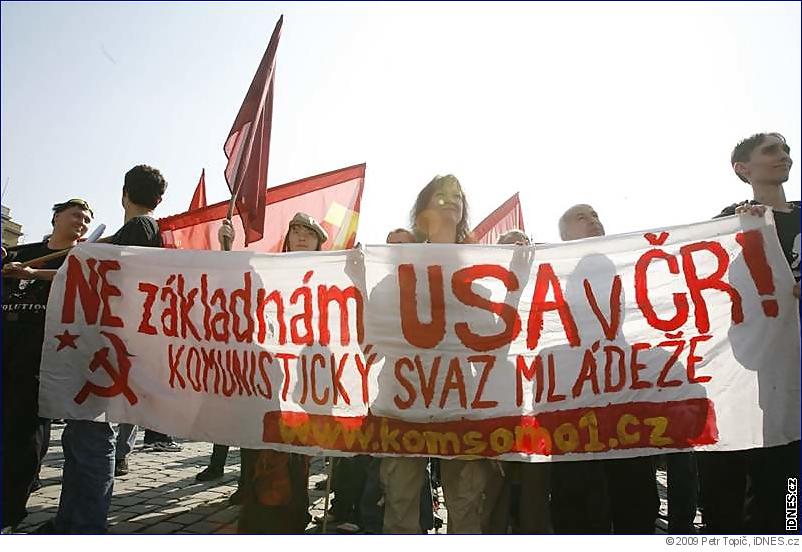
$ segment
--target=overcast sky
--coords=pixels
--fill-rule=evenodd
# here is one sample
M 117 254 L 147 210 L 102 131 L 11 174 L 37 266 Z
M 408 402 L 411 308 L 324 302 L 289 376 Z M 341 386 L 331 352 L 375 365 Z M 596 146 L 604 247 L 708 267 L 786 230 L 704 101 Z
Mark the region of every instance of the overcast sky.
M 166 198 L 155 214 L 160 217 L 186 210 L 203 167 L 210 202 L 227 199 L 222 146 L 280 14 L 286 15 L 278 51 L 269 186 L 366 161 L 367 173 L 358 241 L 382 243 L 388 230 L 405 224 L 416 194 L 436 174 L 454 173 L 464 185 L 475 224 L 516 191 L 520 191 L 527 231 L 539 241 L 558 240 L 557 219 L 566 207 L 579 202 L 594 204 L 610 234 L 708 219 L 724 206 L 750 196 L 750 189 L 733 175 L 728 158 L 736 141 L 758 131 L 779 131 L 788 138 L 794 157 L 800 147 L 800 3 L 588 3 L 306 4 L 284 3 L 2 3 L 1 173 L 3 200 L 31 243 L 49 231 L 51 204 L 73 197 L 85 197 L 94 207 L 97 220 L 116 230 L 122 223 L 120 200 L 123 175 L 133 164 L 146 163 L 158 167 L 170 182 Z M 785 189 L 789 199 L 800 198 L 799 168 L 794 168 Z

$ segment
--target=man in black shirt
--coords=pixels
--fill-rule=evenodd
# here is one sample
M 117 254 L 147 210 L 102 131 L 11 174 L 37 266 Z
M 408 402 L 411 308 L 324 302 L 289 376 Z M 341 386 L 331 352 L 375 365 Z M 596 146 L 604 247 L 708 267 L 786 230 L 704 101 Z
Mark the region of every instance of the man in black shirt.
M 88 204 L 82 199 L 72 199 L 53 206 L 53 232 L 45 241 L 15 247 L 7 253 L 3 250 L 2 324 L 3 338 L 2 385 L 3 423 L 2 522 L 4 530 L 15 527 L 27 515 L 26 504 L 40 464 L 43 441 L 49 429 L 49 421 L 38 417 L 39 370 L 45 327 L 46 310 L 51 280 L 66 256 L 44 262 L 37 268 L 23 267 L 22 263 L 74 246 L 86 232 L 93 216 Z
M 718 217 L 732 215 L 750 205 L 764 205 L 772 208 L 779 240 L 796 280 L 795 295 L 799 299 L 800 263 L 800 201 L 786 201 L 783 185 L 788 179 L 793 162 L 790 156 L 790 149 L 783 136 L 777 133 L 760 133 L 742 141 L 733 151 L 731 160 L 734 169 L 739 178 L 750 185 L 753 191 L 753 199 L 730 205 L 722 210 Z
M 55 518 L 41 527 L 38 532 L 45 533 L 82 534 L 106 533 L 108 512 L 113 489 L 115 454 L 115 435 L 110 423 L 85 420 L 68 420 L 61 438 L 64 454 L 63 479 L 59 508 Z M 122 203 L 125 210 L 125 224 L 112 238 L 112 243 L 119 245 L 162 246 L 157 224 L 151 213 L 162 199 L 167 183 L 158 170 L 145 165 L 138 165 L 126 173 L 123 190 Z
M 709 533 L 785 533 L 785 494 L 789 478 L 800 477 L 800 441 L 795 441 L 787 445 L 739 451 L 704 453 L 700 455 L 699 464 L 705 524 Z M 725 207 L 717 217 L 750 212 L 761 215 L 766 207 L 772 207 L 779 240 L 796 280 L 794 295 L 799 299 L 800 265 L 800 202 L 786 200 L 783 184 L 788 180 L 792 161 L 789 147 L 784 137 L 778 133 L 759 133 L 741 141 L 732 152 L 731 163 L 738 178 L 752 187 L 753 199 Z M 788 412 L 788 416 L 800 417 L 800 411 Z
M 163 245 L 157 222 L 152 216 L 153 211 L 161 200 L 166 184 L 159 171 L 146 165 L 140 165 L 130 170 L 126 176 L 126 184 L 123 195 L 123 206 L 125 210 L 125 223 L 112 238 L 111 243 L 119 245 L 150 247 L 162 247 Z M 136 435 L 136 426 L 129 424 L 119 424 L 117 430 L 114 474 L 118 476 L 126 475 L 129 470 L 127 456 L 131 452 Z M 182 448 L 169 436 L 146 428 L 144 439 L 146 449 L 158 451 L 178 451 Z
M 556 534 L 653 534 L 660 504 L 655 473 L 650 456 L 629 458 L 562 462 L 554 462 L 551 467 L 551 511 L 553 528 Z M 565 242 L 607 235 L 595 208 L 586 204 L 577 204 L 564 212 L 558 223 L 561 240 Z

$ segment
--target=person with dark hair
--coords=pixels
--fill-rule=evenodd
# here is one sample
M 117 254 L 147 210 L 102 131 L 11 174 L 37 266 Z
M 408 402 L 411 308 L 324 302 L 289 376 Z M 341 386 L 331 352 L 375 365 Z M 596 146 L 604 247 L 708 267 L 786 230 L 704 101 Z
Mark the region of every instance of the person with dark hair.
M 362 477 L 364 481 L 357 483 L 362 495 L 357 498 L 358 504 L 354 505 L 355 523 L 344 524 L 368 534 L 379 534 L 383 532 L 384 507 L 385 502 L 381 480 L 381 457 L 371 456 L 356 456 L 362 463 L 362 469 L 356 473 L 356 477 Z M 442 526 L 443 521 L 435 515 L 435 505 L 439 500 L 433 487 L 435 483 L 431 473 L 431 458 L 428 466 L 424 467 L 419 506 L 419 532 L 424 533 Z M 399 227 L 392 230 L 386 235 L 386 243 L 391 245 L 416 243 L 414 234 L 408 229 Z M 338 512 L 337 503 L 334 502 L 328 517 L 328 522 L 338 521 L 343 518 Z M 334 476 L 335 496 L 337 492 L 337 481 L 350 475 L 346 473 L 339 475 L 335 466 Z M 337 527 L 338 532 L 344 532 L 342 524 Z M 315 519 L 322 523 L 323 515 Z M 337 459 L 338 463 L 344 459 Z M 354 477 L 353 472 L 349 477 Z
M 3 348 L 2 361 L 3 448 L 2 477 L 2 524 L 4 533 L 13 530 L 27 515 L 26 505 L 39 471 L 45 441 L 49 432 L 49 421 L 38 416 L 39 373 L 44 335 L 47 303 L 52 279 L 66 256 L 47 261 L 39 268 L 24 267 L 22 263 L 74 246 L 86 232 L 94 214 L 87 202 L 81 199 L 71 199 L 53 206 L 53 231 L 47 240 L 3 250 L 2 287 Z
M 242 507 L 239 514 L 237 532 L 241 534 L 302 534 L 311 518 L 308 511 L 309 456 L 266 449 L 259 450 L 241 449 L 242 468 L 238 493 L 242 495 Z M 298 212 L 290 222 L 282 246 L 282 252 L 320 251 L 328 236 L 324 228 L 311 216 Z M 218 232 L 218 237 L 222 249 L 224 243 L 233 243 L 235 237 L 233 225 L 226 219 Z
M 800 201 L 787 201 L 783 184 L 788 180 L 793 161 L 790 155 L 790 148 L 785 139 L 780 133 L 757 133 L 738 143 L 731 154 L 732 167 L 739 179 L 751 186 L 753 198 L 724 208 L 717 217 L 727 216 L 750 210 L 751 206 L 763 206 L 772 208 L 780 242 L 797 283 L 794 289 L 795 297 L 800 298 Z M 755 211 L 762 216 L 762 208 Z
M 411 213 L 411 225 L 417 242 L 451 244 L 469 243 L 473 241 L 468 224 L 468 205 L 461 185 L 454 175 L 434 177 L 419 193 Z M 383 532 L 391 534 L 415 534 L 421 532 L 420 519 L 420 495 L 428 458 L 422 457 L 386 457 L 381 459 L 380 478 L 385 493 Z M 481 534 L 481 511 L 485 477 L 484 461 L 460 459 L 442 460 L 440 465 L 443 489 L 448 516 L 448 532 L 455 534 Z
M 152 212 L 162 200 L 168 184 L 157 169 L 147 165 L 137 165 L 127 172 L 124 180 L 122 204 L 126 214 L 124 226 L 113 236 L 112 243 L 119 245 L 127 245 L 147 247 L 163 247 L 157 221 L 152 216 Z M 129 469 L 127 459 L 136 437 L 136 427 L 130 424 L 120 424 L 117 431 L 115 469 L 115 475 L 126 475 Z M 160 452 L 173 452 L 180 451 L 181 447 L 172 437 L 156 431 L 145 429 L 144 442 L 144 450 Z
M 63 478 L 59 507 L 55 517 L 39 527 L 38 533 L 81 534 L 102 534 L 107 531 L 108 513 L 113 489 L 115 470 L 115 432 L 110 423 L 87 420 L 68 420 L 61 439 L 64 453 Z M 152 216 L 153 210 L 161 201 L 167 186 L 166 181 L 158 170 L 146 165 L 139 165 L 128 171 L 125 176 L 121 202 L 124 209 L 124 224 L 111 238 L 110 243 L 117 245 L 131 245 L 147 247 L 162 247 L 157 221 Z
M 512 229 L 499 236 L 497 243 L 500 245 L 522 245 L 526 246 L 531 245 L 531 241 L 527 235 L 522 231 L 518 229 Z
M 484 534 L 505 534 L 509 532 L 523 534 L 545 534 L 551 532 L 549 513 L 550 464 L 496 461 L 487 462 L 482 528 Z M 528 236 L 520 229 L 512 229 L 499 236 L 497 245 L 529 246 L 531 242 Z M 516 304 L 520 296 L 514 296 L 511 301 L 505 298 L 505 303 Z M 527 272 L 532 269 L 529 264 Z
M 128 205 L 135 206 L 132 210 L 132 218 L 142 216 L 148 217 L 160 203 L 167 187 L 167 183 L 159 170 L 147 165 L 137 165 L 128 171 L 125 176 L 123 190 L 123 207 L 128 209 Z
M 210 460 L 209 465 L 196 475 L 195 479 L 199 482 L 205 482 L 214 481 L 222 478 L 224 474 L 224 470 L 230 446 L 226 445 L 214 444 Z M 240 483 L 237 488 L 241 487 Z
M 800 440 L 785 445 L 739 451 L 706 452 L 698 454 L 704 522 L 708 533 L 785 533 L 785 499 L 788 481 L 800 477 Z M 731 164 L 737 177 L 752 188 L 752 199 L 726 206 L 717 217 L 748 213 L 763 216 L 766 207 L 772 207 L 777 235 L 796 282 L 793 293 L 798 301 L 800 294 L 800 201 L 787 201 L 783 185 L 788 180 L 793 162 L 786 139 L 778 132 L 755 134 L 739 142 L 731 153 Z M 801 414 L 798 410 L 787 414 L 798 418 Z

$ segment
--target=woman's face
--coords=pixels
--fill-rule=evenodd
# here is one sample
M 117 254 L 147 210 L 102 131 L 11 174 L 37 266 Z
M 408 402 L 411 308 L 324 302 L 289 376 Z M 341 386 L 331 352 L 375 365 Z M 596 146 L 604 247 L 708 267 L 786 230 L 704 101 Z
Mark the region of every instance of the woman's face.
M 288 238 L 288 247 L 290 252 L 307 251 L 316 251 L 318 247 L 318 236 L 314 231 L 304 226 L 294 225 L 290 227 Z
M 461 221 L 463 216 L 463 198 L 461 189 L 458 183 L 453 181 L 447 181 L 433 194 L 428 203 L 427 208 L 431 213 L 436 213 L 455 225 Z

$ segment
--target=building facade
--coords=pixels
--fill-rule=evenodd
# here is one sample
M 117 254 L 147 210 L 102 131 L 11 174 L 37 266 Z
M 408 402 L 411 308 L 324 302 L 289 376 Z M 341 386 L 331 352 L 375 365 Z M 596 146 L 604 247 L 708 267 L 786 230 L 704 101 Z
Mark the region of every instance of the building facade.
M 13 247 L 19 244 L 20 238 L 22 235 L 22 226 L 11 219 L 10 210 L 7 206 L 2 206 L 2 246 L 7 248 L 9 247 Z

